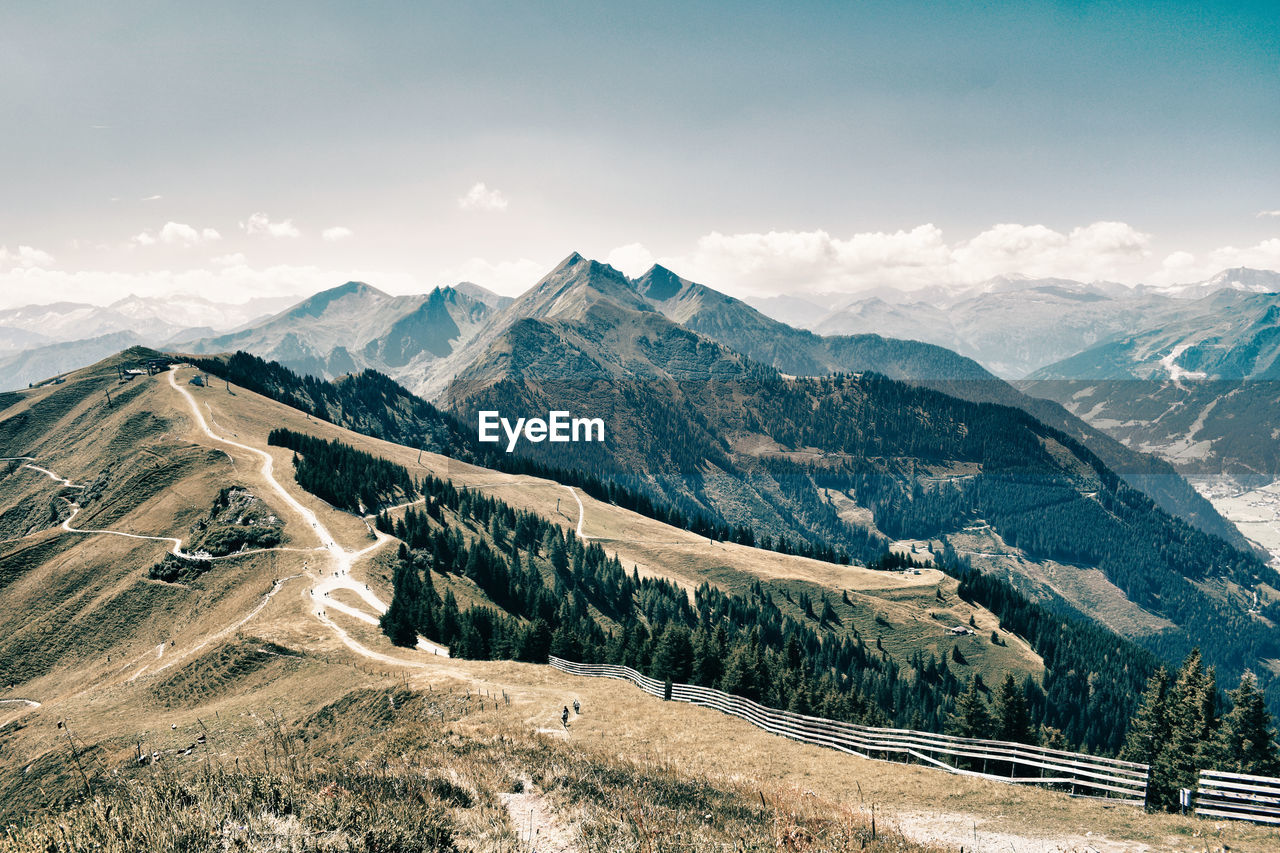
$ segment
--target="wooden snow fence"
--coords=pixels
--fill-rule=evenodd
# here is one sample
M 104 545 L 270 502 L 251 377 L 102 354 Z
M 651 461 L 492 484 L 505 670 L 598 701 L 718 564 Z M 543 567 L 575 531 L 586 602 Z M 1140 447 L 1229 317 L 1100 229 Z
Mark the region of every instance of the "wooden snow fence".
M 773 734 L 875 760 L 925 764 L 955 774 L 1008 783 L 1041 785 L 1083 796 L 1142 806 L 1145 802 L 1148 768 L 1145 764 L 1002 741 L 958 737 L 903 729 L 869 727 L 768 708 L 753 701 L 710 688 L 684 684 L 670 684 L 670 700 L 704 706 L 744 720 Z M 628 681 L 647 693 L 664 699 L 668 685 L 625 666 L 605 664 L 580 664 L 552 656 L 548 662 L 556 669 L 578 676 L 615 678 Z
M 1200 770 L 1193 811 L 1199 816 L 1236 819 L 1276 825 L 1280 825 L 1280 779 L 1220 771 Z

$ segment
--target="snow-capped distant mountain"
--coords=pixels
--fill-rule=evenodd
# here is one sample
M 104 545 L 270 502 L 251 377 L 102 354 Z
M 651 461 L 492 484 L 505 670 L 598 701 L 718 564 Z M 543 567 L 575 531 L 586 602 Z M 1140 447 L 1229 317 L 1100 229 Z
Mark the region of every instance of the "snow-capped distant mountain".
M 1021 276 L 1001 276 L 958 291 L 930 292 L 932 296 L 903 304 L 876 297 L 859 298 L 811 326 L 822 335 L 874 333 L 921 340 L 949 348 L 974 359 L 1004 378 L 1021 378 L 1047 366 L 1137 330 L 1179 320 L 1214 321 L 1216 304 L 1200 300 L 1217 292 L 1265 293 L 1280 290 L 1280 273 L 1248 269 L 1227 270 L 1203 282 L 1163 287 L 1141 285 L 1133 288 L 1113 282 L 1081 282 L 1064 279 L 1034 279 Z
M 1061 280 L 1028 280 L 1016 281 L 990 282 L 982 291 L 946 305 L 923 302 L 895 305 L 878 298 L 860 300 L 827 317 L 813 327 L 822 335 L 877 333 L 893 337 L 912 338 L 943 346 L 974 359 L 1002 377 L 1017 378 L 1122 333 L 1162 313 L 1175 303 L 1170 297 L 1109 287 Z
M 107 309 L 132 320 L 134 331 L 144 331 L 148 325 L 159 324 L 173 326 L 175 332 L 185 329 L 211 328 L 215 330 L 232 330 L 271 315 L 295 301 L 293 297 L 258 297 L 239 304 L 221 303 L 193 295 L 176 295 L 167 297 L 148 297 L 128 296 L 109 305 Z
M 190 295 L 162 297 L 129 296 L 103 307 L 84 303 L 62 302 L 0 310 L 0 391 L 19 387 L 86 365 L 128 345 L 166 346 L 177 340 L 207 336 L 231 330 L 269 314 L 292 301 L 288 298 L 256 298 L 243 303 L 221 303 Z
M 0 357 L 0 390 L 13 390 L 44 381 L 53 376 L 85 366 L 140 342 L 138 336 L 131 331 L 120 331 L 80 340 L 52 343 L 27 349 L 17 353 Z
M 1174 298 L 1189 299 L 1199 299 L 1223 289 L 1227 289 L 1253 293 L 1280 293 L 1280 271 L 1262 270 L 1240 267 L 1225 270 L 1202 282 L 1145 288 Z
M 1280 448 L 1275 414 L 1280 406 L 1280 293 L 1253 292 L 1267 277 L 1222 279 L 1247 286 L 1224 285 L 1199 300 L 1180 299 L 1162 319 L 1040 369 L 1018 385 L 1030 394 L 1054 400 L 1126 444 L 1164 455 L 1186 474 L 1249 487 L 1280 479 Z

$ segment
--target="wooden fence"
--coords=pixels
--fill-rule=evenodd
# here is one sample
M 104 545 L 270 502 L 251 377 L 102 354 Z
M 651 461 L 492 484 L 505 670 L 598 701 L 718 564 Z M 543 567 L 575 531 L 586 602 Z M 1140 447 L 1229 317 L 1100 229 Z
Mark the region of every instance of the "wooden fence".
M 1145 802 L 1148 765 L 1003 741 L 957 737 L 918 731 L 864 726 L 767 708 L 755 702 L 714 689 L 684 684 L 671 684 L 669 699 L 708 707 L 745 720 L 770 733 L 872 759 L 925 764 L 957 774 L 1009 783 L 1046 785 L 1078 796 L 1089 796 L 1142 806 Z M 550 665 L 571 675 L 615 678 L 629 681 L 645 692 L 661 698 L 666 694 L 665 684 L 624 666 L 575 663 L 551 656 Z
M 1280 779 L 1219 771 L 1202 770 L 1199 774 L 1194 811 L 1198 816 L 1238 819 L 1280 825 Z

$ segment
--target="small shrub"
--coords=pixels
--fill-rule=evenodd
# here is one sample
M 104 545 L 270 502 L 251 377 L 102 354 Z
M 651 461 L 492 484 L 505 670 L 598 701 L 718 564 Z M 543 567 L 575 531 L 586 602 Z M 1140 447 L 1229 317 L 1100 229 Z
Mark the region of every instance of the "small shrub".
M 164 557 L 149 569 L 147 575 L 149 579 L 161 581 L 168 583 L 187 583 L 212 569 L 212 562 L 204 560 L 181 557 L 167 552 Z

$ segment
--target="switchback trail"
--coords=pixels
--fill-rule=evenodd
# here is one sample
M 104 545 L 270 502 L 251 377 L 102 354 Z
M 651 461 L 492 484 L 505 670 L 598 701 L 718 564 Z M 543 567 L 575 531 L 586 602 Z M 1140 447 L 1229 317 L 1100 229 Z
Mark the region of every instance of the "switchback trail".
M 203 434 L 211 440 L 239 449 L 256 456 L 261 460 L 260 473 L 270 486 L 298 516 L 308 523 L 330 557 L 332 574 L 323 573 L 325 591 L 341 588 L 351 589 L 380 614 L 385 613 L 388 606 L 362 584 L 358 584 L 350 578 L 350 570 L 357 559 L 389 542 L 393 538 L 375 531 L 375 543 L 358 552 L 349 552 L 339 544 L 314 511 L 305 506 L 286 489 L 274 475 L 274 460 L 269 452 L 227 438 L 213 432 L 190 391 L 178 384 L 176 368 L 168 372 L 169 385 L 185 398 L 195 423 Z M 320 608 L 316 613 L 317 618 L 333 630 L 344 644 L 362 656 L 386 663 L 408 666 L 423 666 L 424 664 L 397 658 L 370 650 L 352 638 L 339 626 L 324 614 L 324 602 L 317 602 Z M 440 656 L 448 656 L 448 649 L 420 638 L 418 647 Z M 335 608 L 343 612 L 359 614 L 355 617 L 376 624 L 377 619 L 352 608 L 341 605 Z

